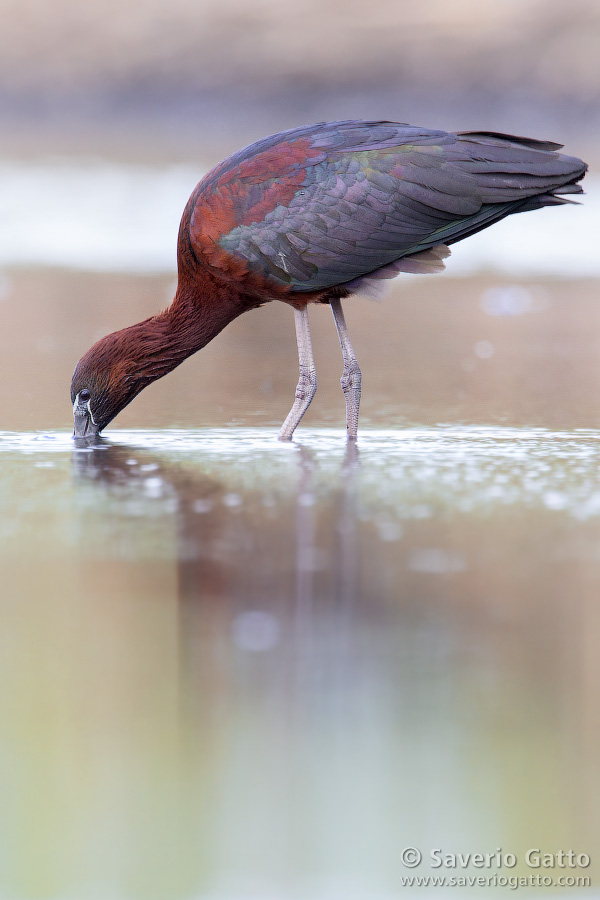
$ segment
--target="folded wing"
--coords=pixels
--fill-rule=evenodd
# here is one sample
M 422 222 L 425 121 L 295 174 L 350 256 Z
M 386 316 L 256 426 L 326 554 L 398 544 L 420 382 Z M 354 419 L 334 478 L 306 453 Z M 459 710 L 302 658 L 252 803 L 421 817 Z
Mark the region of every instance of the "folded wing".
M 557 153 L 560 145 L 490 132 L 445 133 L 393 123 L 344 122 L 298 129 L 262 141 L 225 161 L 201 182 L 191 199 L 190 236 L 196 256 L 224 276 L 231 270 L 262 275 L 269 282 L 301 293 L 352 283 L 380 270 L 385 278 L 399 270 L 428 271 L 439 269 L 444 251 L 425 252 L 464 238 L 512 213 L 566 201 L 562 195 L 582 192 L 578 182 L 587 168 L 580 160 Z

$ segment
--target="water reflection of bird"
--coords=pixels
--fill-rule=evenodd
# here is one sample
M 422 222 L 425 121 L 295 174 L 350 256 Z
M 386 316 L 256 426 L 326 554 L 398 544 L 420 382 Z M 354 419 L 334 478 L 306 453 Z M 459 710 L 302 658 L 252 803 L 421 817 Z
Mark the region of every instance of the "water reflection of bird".
M 178 285 L 174 300 L 166 311 L 99 340 L 77 364 L 71 387 L 76 437 L 100 432 L 146 385 L 163 376 L 209 342 L 237 316 L 274 299 L 294 307 L 300 370 L 294 404 L 279 434 L 289 440 L 315 394 L 317 384 L 307 314 L 308 303 L 328 303 L 332 308 L 344 359 L 342 386 L 346 400 L 348 438 L 356 438 L 360 395 L 360 373 L 342 311 L 341 300 L 356 292 L 375 290 L 379 282 L 402 271 L 427 273 L 441 270 L 450 245 L 511 214 L 567 202 L 562 195 L 582 193 L 578 183 L 587 169 L 581 160 L 556 153 L 561 145 L 489 132 L 448 133 L 387 122 L 341 122 L 297 128 L 259 141 L 216 166 L 196 187 L 183 213 L 178 242 Z
M 97 537 L 91 542 L 94 557 L 105 559 L 107 565 L 123 557 L 175 566 L 177 595 L 182 607 L 212 609 L 215 617 L 226 618 L 228 629 L 238 610 L 272 608 L 278 616 L 290 615 L 296 640 L 314 640 L 315 607 L 330 617 L 333 601 L 341 603 L 335 630 L 339 637 L 359 592 L 358 524 L 356 502 L 360 452 L 356 443 L 347 443 L 343 459 L 323 479 L 314 451 L 299 445 L 284 490 L 274 491 L 270 477 L 261 483 L 252 478 L 249 485 L 234 481 L 231 467 L 225 482 L 157 451 L 129 444 L 121 445 L 99 438 L 92 447 L 79 448 L 72 456 L 73 477 L 80 487 L 92 488 L 94 495 L 82 494 L 82 517 L 92 502 L 96 512 Z M 248 467 L 270 472 L 265 456 L 253 460 L 244 456 L 237 473 L 247 475 Z M 320 534 L 319 521 L 328 522 L 326 539 Z M 108 530 L 102 524 L 104 517 L 111 522 Z

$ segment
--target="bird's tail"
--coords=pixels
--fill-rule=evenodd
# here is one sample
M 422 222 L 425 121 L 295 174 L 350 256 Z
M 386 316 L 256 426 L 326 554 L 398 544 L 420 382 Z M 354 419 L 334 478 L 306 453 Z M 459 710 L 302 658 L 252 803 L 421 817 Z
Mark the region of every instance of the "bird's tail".
M 566 194 L 572 195 L 573 194 L 580 195 L 584 194 L 583 187 L 575 181 L 569 183 L 562 185 L 546 193 L 529 198 L 517 211 L 522 212 L 538 209 L 547 206 L 553 206 L 566 204 L 581 205 L 578 201 L 562 196 Z M 579 178 L 583 178 L 582 174 Z

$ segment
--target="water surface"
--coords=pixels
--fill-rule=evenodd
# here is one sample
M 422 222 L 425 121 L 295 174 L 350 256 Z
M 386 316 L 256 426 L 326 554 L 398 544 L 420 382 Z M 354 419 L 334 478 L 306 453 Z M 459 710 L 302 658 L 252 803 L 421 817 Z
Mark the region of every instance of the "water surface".
M 572 873 L 593 878 L 600 835 L 599 605 L 600 574 L 600 431 L 448 426 L 362 431 L 358 447 L 347 448 L 341 429 L 301 429 L 294 445 L 279 444 L 272 428 L 112 431 L 97 445 L 74 447 L 68 432 L 0 434 L 2 600 L 0 604 L 0 716 L 3 753 L 0 816 L 1 896 L 92 896 L 233 898 L 410 897 L 400 853 L 407 846 L 451 852 L 513 852 L 520 860 L 511 874 L 532 874 L 523 861 L 528 848 L 572 850 L 592 856 L 592 867 Z

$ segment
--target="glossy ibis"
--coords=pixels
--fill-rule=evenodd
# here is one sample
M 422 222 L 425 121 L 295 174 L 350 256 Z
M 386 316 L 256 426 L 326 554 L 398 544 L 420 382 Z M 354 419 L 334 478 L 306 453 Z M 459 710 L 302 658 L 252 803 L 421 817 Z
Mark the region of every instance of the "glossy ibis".
M 300 373 L 294 404 L 278 436 L 288 441 L 313 398 L 317 385 L 307 314 L 307 304 L 317 302 L 331 305 L 343 354 L 342 387 L 345 395 L 348 438 L 357 438 L 361 375 L 344 319 L 341 300 L 354 293 L 372 290 L 379 280 L 404 272 L 435 273 L 443 268 L 449 245 L 485 228 L 511 214 L 569 202 L 563 195 L 582 193 L 579 183 L 588 168 L 581 160 L 559 154 L 560 144 L 491 132 L 445 132 L 388 122 L 343 121 L 297 128 L 263 139 L 223 161 L 197 185 L 184 210 L 178 237 L 178 284 L 174 300 L 164 312 L 101 339 L 85 354 L 76 367 L 71 388 L 76 436 L 98 433 L 147 385 L 163 376 L 208 343 L 234 318 L 269 301 L 281 300 L 294 308 Z

